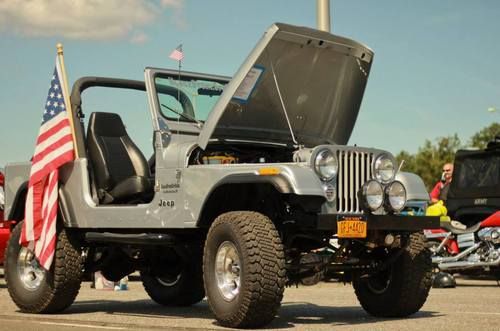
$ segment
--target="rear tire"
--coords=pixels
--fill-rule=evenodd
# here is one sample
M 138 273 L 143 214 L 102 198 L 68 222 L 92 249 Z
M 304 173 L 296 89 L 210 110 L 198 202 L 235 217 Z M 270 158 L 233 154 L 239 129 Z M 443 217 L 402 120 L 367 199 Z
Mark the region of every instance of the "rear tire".
M 205 297 L 205 293 L 203 285 L 202 262 L 202 247 L 186 247 L 183 256 L 179 256 L 181 263 L 177 272 L 167 270 L 161 274 L 156 275 L 141 271 L 141 277 L 144 288 L 152 300 L 159 304 L 167 306 L 189 306 L 198 303 Z
M 268 324 L 275 316 L 280 306 L 283 296 L 285 281 L 285 264 L 283 248 L 279 235 L 274 225 L 269 218 L 259 213 L 247 211 L 238 211 L 221 214 L 210 227 L 205 246 L 203 267 L 204 271 L 204 282 L 209 306 L 220 324 L 224 326 L 238 328 L 254 328 Z
M 422 307 L 426 300 L 432 283 L 432 264 L 429 250 L 425 246 L 425 236 L 421 233 L 412 233 L 409 238 L 409 243 L 402 253 L 393 264 L 385 270 L 368 277 L 360 277 L 360 275 L 356 275 L 353 280 L 353 286 L 357 297 L 362 306 L 369 314 L 379 317 L 402 317 L 410 315 L 416 312 Z
M 5 279 L 7 284 L 9 295 L 22 312 L 31 313 L 55 313 L 63 311 L 73 303 L 79 291 L 83 272 L 83 262 L 79 246 L 76 242 L 69 237 L 64 229 L 60 230 L 58 234 L 55 255 L 49 272 L 39 266 L 31 251 L 24 247 L 20 246 L 19 241 L 23 222 L 20 222 L 14 229 L 8 243 L 5 264 Z

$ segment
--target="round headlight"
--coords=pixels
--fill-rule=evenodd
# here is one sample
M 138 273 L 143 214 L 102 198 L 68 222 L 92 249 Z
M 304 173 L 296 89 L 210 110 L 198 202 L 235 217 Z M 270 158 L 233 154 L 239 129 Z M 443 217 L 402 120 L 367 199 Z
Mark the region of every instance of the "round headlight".
M 396 168 L 395 162 L 393 158 L 386 154 L 381 154 L 375 159 L 374 164 L 374 174 L 375 178 L 385 184 L 389 182 L 394 179 Z
M 378 209 L 382 206 L 384 199 L 384 191 L 382 185 L 378 182 L 374 180 L 369 180 L 363 185 L 362 190 L 362 194 L 365 206 L 374 211 Z
M 391 210 L 398 212 L 402 210 L 405 206 L 407 197 L 406 196 L 406 190 L 403 184 L 398 181 L 394 181 L 385 188 L 385 192 L 387 196 L 387 200 L 388 206 Z
M 316 156 L 314 160 L 314 168 L 316 172 L 321 179 L 325 181 L 330 181 L 336 176 L 338 168 L 338 161 L 336 156 L 330 150 L 326 149 L 319 152 Z

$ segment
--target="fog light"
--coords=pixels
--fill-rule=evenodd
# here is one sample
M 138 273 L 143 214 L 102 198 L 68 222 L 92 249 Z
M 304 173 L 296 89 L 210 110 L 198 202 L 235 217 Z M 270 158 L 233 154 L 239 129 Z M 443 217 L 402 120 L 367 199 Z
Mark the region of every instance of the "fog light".
M 402 210 L 405 206 L 406 202 L 406 190 L 403 184 L 398 181 L 394 181 L 385 188 L 385 193 L 387 197 L 386 202 L 387 200 L 388 207 L 393 211 L 398 212 Z
M 365 206 L 374 211 L 378 209 L 382 206 L 384 199 L 384 194 L 382 185 L 378 182 L 374 180 L 369 180 L 363 185 L 362 190 L 362 198 L 364 202 Z

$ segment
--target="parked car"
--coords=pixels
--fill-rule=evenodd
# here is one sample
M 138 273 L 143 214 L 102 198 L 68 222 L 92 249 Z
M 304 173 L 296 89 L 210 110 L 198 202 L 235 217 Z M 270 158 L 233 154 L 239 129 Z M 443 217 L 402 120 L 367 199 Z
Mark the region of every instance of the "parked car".
M 480 150 L 459 150 L 456 154 L 454 164 L 454 171 L 446 206 L 450 217 L 468 226 L 474 225 L 500 210 L 500 136 L 498 136 L 488 144 L 487 148 Z
M 4 261 L 5 250 L 7 245 L 8 240 L 10 236 L 11 228 L 11 222 L 4 219 L 4 178 L 3 169 L 0 168 L 0 265 L 3 265 Z
M 115 101 L 117 112 L 97 111 L 90 114 L 86 130 L 83 125 L 76 128 L 77 143 L 81 154 L 75 161 L 63 167 L 60 174 L 60 221 L 55 261 L 49 271 L 40 268 L 31 253 L 19 245 L 20 225 L 15 228 L 8 247 L 6 277 L 9 293 L 21 311 L 32 313 L 59 312 L 71 305 L 77 295 L 83 274 L 98 271 L 114 282 L 139 269 L 145 290 L 154 301 L 165 306 L 185 306 L 194 304 L 207 297 L 209 307 L 222 325 L 233 327 L 258 327 L 268 323 L 276 316 L 286 285 L 314 285 L 326 277 L 352 283 L 362 307 L 373 316 L 406 316 L 417 312 L 425 302 L 431 285 L 431 258 L 424 244 L 423 229 L 438 227 L 439 217 L 401 215 L 408 196 L 428 196 L 422 183 L 409 178 L 407 187 L 395 178 L 398 167 L 392 154 L 380 149 L 346 145 L 356 120 L 373 58 L 373 51 L 358 42 L 317 30 L 277 23 L 271 26 L 233 77 L 151 68 L 145 68 L 145 81 L 90 77 L 78 79 L 72 88 L 71 103 L 75 111 L 75 124 L 83 121 L 87 92 L 95 88 L 145 92 L 150 105 L 154 151 L 150 163 L 130 137 L 120 115 L 127 106 Z M 30 164 L 7 165 L 6 215 L 17 221 L 23 215 L 25 187 Z M 339 246 L 330 245 L 330 239 L 337 239 Z

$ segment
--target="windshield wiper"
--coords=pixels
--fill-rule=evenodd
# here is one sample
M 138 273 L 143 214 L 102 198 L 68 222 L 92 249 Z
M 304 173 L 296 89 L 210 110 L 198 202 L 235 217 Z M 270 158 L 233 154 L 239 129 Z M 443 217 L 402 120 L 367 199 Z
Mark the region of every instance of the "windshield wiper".
M 164 104 L 161 104 L 161 107 L 162 106 L 173 112 L 178 115 L 184 117 L 184 118 L 197 123 L 197 127 L 201 129 L 203 125 L 203 122 L 200 121 L 191 116 L 186 114 L 182 112 L 180 112 Z

